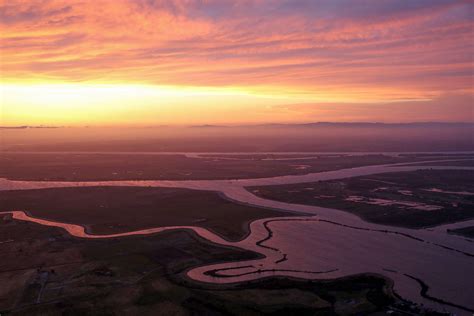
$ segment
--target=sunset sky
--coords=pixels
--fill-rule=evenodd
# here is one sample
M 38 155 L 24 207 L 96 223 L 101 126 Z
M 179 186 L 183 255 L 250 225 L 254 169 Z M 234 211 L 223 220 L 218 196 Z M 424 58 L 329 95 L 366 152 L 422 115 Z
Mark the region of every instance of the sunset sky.
M 165 1 L 141 0 L 56 0 L 34 1 L 0 0 L 1 125 L 64 125 L 73 126 L 94 125 L 225 124 L 330 121 L 344 122 L 361 121 L 400 122 L 433 121 L 474 121 L 473 112 L 474 1 L 408 0 L 240 0 Z

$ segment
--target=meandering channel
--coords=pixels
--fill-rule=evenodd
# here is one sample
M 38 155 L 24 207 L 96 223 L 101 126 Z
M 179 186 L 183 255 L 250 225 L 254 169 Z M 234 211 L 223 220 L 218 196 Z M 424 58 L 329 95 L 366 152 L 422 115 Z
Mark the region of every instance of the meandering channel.
M 205 239 L 218 244 L 237 247 L 261 253 L 263 258 L 241 262 L 230 262 L 194 268 L 187 272 L 188 277 L 201 282 L 224 283 L 240 282 L 273 275 L 291 276 L 313 279 L 328 279 L 362 273 L 378 273 L 394 280 L 394 290 L 403 297 L 441 310 L 446 309 L 462 314 L 474 307 L 472 296 L 474 284 L 468 277 L 474 274 L 473 243 L 448 234 L 442 229 L 427 229 L 417 230 L 385 226 L 366 222 L 352 214 L 337 210 L 319 207 L 286 203 L 260 198 L 247 191 L 245 187 L 309 182 L 344 178 L 390 172 L 411 171 L 423 169 L 451 169 L 474 170 L 474 167 L 426 166 L 393 164 L 387 165 L 370 166 L 301 175 L 254 179 L 232 180 L 154 181 L 106 181 L 72 182 L 18 181 L 0 179 L 0 190 L 18 190 L 90 186 L 135 186 L 176 187 L 221 192 L 226 198 L 242 203 L 264 207 L 311 214 L 315 217 L 296 217 L 258 220 L 251 223 L 249 236 L 242 241 L 230 242 L 203 228 L 190 226 L 160 227 L 124 233 L 105 235 L 88 234 L 82 226 L 51 221 L 33 217 L 22 211 L 11 211 L 12 218 L 65 229 L 69 234 L 81 238 L 116 238 L 137 235 L 153 234 L 172 229 L 190 229 Z M 449 224 L 450 228 L 469 226 L 472 220 L 456 224 Z M 417 275 L 416 280 L 407 276 Z M 430 297 L 440 298 L 433 302 Z M 424 285 L 422 290 L 419 279 Z

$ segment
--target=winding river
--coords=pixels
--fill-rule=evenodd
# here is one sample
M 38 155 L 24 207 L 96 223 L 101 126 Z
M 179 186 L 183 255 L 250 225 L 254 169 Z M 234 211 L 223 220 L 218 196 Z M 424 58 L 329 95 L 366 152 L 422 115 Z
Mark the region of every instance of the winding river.
M 394 290 L 402 297 L 438 310 L 447 310 L 462 315 L 471 315 L 474 309 L 474 244 L 471 240 L 446 233 L 446 228 L 456 228 L 474 225 L 474 220 L 467 221 L 419 230 L 386 226 L 366 222 L 354 215 L 343 211 L 313 206 L 292 204 L 260 198 L 246 190 L 245 186 L 258 186 L 300 183 L 337 179 L 381 173 L 433 169 L 474 170 L 474 167 L 448 166 L 421 166 L 402 164 L 393 164 L 361 167 L 309 174 L 255 179 L 229 180 L 151 181 L 101 181 L 73 182 L 19 181 L 0 179 L 0 190 L 22 190 L 64 187 L 107 186 L 173 187 L 217 191 L 230 200 L 262 207 L 307 213 L 308 216 L 298 217 L 261 219 L 251 223 L 249 237 L 237 242 L 230 242 L 203 228 L 183 226 L 163 227 L 110 235 L 89 235 L 82 226 L 56 222 L 32 217 L 21 211 L 10 211 L 15 219 L 35 222 L 43 225 L 59 227 L 67 230 L 71 235 L 82 238 L 109 238 L 136 235 L 153 234 L 172 229 L 191 229 L 202 237 L 217 244 L 238 247 L 263 254 L 261 259 L 239 262 L 230 262 L 198 267 L 188 271 L 187 275 L 196 281 L 216 283 L 231 283 L 278 275 L 314 279 L 329 279 L 361 273 L 376 273 L 394 280 Z M 429 289 L 426 293 L 422 293 L 422 287 Z

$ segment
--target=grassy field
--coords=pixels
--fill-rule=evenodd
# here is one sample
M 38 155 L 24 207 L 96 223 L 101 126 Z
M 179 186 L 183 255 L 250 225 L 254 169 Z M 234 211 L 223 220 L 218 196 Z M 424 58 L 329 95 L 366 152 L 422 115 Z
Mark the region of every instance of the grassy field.
M 474 171 L 438 170 L 424 170 L 411 172 L 390 173 L 323 182 L 287 185 L 256 187 L 247 188 L 252 192 L 262 197 L 292 203 L 314 205 L 344 210 L 355 214 L 368 221 L 388 225 L 418 228 L 474 218 Z
M 231 285 L 206 285 L 187 279 L 184 272 L 195 266 L 231 260 L 246 260 L 258 257 L 255 253 L 208 243 L 191 232 L 181 231 L 167 232 L 151 236 L 122 238 L 106 240 L 89 240 L 73 238 L 61 230 L 32 223 L 0 219 L 0 249 L 2 256 L 0 263 L 0 313 L 10 315 L 232 315 L 378 315 L 392 309 L 409 311 L 423 316 L 424 312 L 401 301 L 391 294 L 390 283 L 380 277 L 368 275 L 355 276 L 333 281 L 313 281 L 277 278 Z
M 81 188 L 63 188 L 0 192 L 0 211 L 23 210 L 28 212 L 33 216 L 51 220 L 84 225 L 94 234 L 108 234 L 164 226 L 188 225 L 206 228 L 230 240 L 237 240 L 243 238 L 248 232 L 248 223 L 259 218 L 282 216 L 295 216 L 295 213 L 265 209 L 238 204 L 220 197 L 216 192 L 169 188 L 123 187 L 85 187 Z
M 315 159 L 305 160 L 263 160 L 269 156 L 251 154 L 238 157 L 249 160 L 224 160 L 210 157 L 205 159 L 188 158 L 183 155 L 146 155 L 114 154 L 5 154 L 0 154 L 0 177 L 21 180 L 55 180 L 64 181 L 121 180 L 157 180 L 161 179 L 180 180 L 203 179 L 231 179 L 268 177 L 295 174 L 302 174 L 368 165 L 416 161 L 422 159 L 415 156 L 400 158 L 374 154 L 365 156 L 332 156 L 322 155 Z

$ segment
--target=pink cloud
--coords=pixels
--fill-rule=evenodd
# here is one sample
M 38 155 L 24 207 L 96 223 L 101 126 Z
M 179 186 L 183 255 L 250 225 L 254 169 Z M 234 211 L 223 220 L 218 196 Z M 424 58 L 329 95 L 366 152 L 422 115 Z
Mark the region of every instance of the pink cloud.
M 406 96 L 416 98 L 472 91 L 472 38 L 473 32 L 472 3 L 468 1 L 361 1 L 356 5 L 341 0 L 325 1 L 154 1 L 150 0 L 136 1 L 125 0 L 109 1 L 50 1 L 8 1 L 0 6 L 0 19 L 3 31 L 0 36 L 3 76 L 8 79 L 25 80 L 32 77 L 74 81 L 94 80 L 203 86 L 270 86 L 314 92 L 323 91 L 340 92 L 357 90 L 361 97 L 377 90 L 405 92 Z

